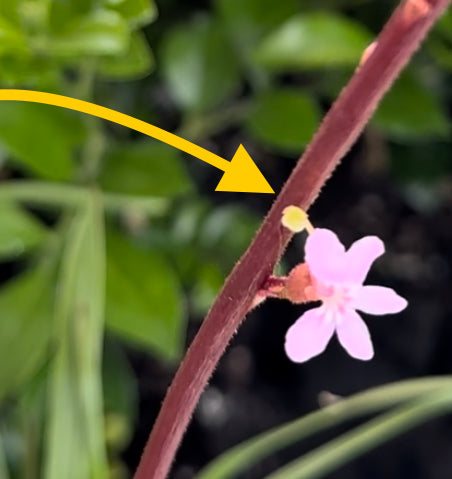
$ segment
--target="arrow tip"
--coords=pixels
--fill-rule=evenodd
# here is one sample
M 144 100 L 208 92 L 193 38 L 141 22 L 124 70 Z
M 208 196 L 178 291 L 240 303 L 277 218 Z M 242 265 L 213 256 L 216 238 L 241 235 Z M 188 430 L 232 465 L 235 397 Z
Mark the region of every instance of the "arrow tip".
M 261 172 L 244 147 L 240 145 L 230 163 L 230 165 L 223 175 L 217 186 L 215 191 L 239 192 L 258 193 L 268 193 L 275 194 L 273 190 Z

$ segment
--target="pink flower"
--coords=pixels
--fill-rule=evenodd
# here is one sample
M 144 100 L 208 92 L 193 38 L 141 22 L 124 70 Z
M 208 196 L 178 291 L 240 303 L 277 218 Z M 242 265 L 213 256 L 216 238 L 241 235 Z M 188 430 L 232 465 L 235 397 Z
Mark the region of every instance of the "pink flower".
M 304 362 L 323 352 L 335 331 L 340 343 L 352 357 L 363 360 L 372 359 L 374 352 L 368 328 L 356 310 L 369 314 L 380 315 L 401 312 L 407 305 L 407 301 L 389 288 L 378 286 L 362 286 L 373 261 L 384 253 L 384 244 L 380 239 L 374 236 L 365 237 L 355 242 L 347 252 L 335 233 L 326 229 L 315 229 L 308 237 L 305 248 L 305 259 L 311 274 L 314 296 L 323 302 L 320 307 L 305 312 L 289 329 L 286 335 L 285 349 L 288 356 L 293 362 Z

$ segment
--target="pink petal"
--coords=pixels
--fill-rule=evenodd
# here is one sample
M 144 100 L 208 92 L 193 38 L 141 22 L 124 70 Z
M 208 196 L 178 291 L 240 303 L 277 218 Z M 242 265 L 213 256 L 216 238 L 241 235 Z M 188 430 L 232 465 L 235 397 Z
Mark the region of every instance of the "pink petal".
M 356 311 L 349 309 L 342 315 L 340 323 L 338 324 L 336 328 L 339 341 L 349 355 L 357 359 L 364 360 L 370 360 L 374 354 L 373 347 L 368 328 L 362 319 Z
M 367 236 L 355 242 L 346 253 L 347 267 L 347 280 L 356 284 L 362 284 L 364 281 L 373 262 L 385 252 L 384 244 L 377 236 Z
M 408 305 L 407 301 L 396 293 L 393 289 L 380 286 L 363 286 L 357 293 L 355 298 L 352 304 L 353 308 L 357 309 L 365 313 L 377 315 L 391 314 L 400 312 Z
M 324 282 L 338 282 L 343 281 L 346 269 L 346 261 L 345 248 L 334 233 L 329 230 L 316 228 L 308 237 L 305 247 L 305 260 L 313 276 L 318 280 Z
M 325 321 L 323 316 L 320 312 L 320 308 L 315 308 L 304 313 L 289 329 L 286 335 L 285 350 L 287 355 L 292 361 L 300 363 L 308 360 L 324 351 L 334 332 L 335 326 L 333 322 Z

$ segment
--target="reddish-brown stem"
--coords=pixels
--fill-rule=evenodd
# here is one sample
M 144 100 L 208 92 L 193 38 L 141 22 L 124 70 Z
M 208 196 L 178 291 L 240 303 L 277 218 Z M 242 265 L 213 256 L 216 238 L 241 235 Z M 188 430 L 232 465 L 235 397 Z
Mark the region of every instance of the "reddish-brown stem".
M 248 311 L 253 299 L 281 256 L 291 236 L 290 232 L 281 226 L 281 212 L 287 205 L 297 205 L 307 210 L 334 169 L 356 139 L 384 94 L 410 58 L 436 20 L 449 4 L 451 0 L 405 0 L 396 10 L 380 34 L 375 47 L 367 56 L 326 116 L 318 131 L 279 195 L 251 245 L 233 270 L 203 323 L 178 370 L 165 398 L 162 407 L 142 456 L 135 479 L 164 479 L 167 475 L 180 442 L 201 394 L 227 345 Z

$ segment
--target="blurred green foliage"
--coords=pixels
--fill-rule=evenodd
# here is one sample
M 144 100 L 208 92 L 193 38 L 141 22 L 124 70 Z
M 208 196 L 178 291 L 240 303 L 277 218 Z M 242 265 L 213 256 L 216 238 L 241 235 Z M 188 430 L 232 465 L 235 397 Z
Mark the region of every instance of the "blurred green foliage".
M 85 132 L 81 118 L 77 117 L 62 109 L 49 108 L 44 105 L 23 102 L 15 103 L 7 102 L 1 105 L 0 129 L 1 145 L 10 160 L 16 162 L 31 173 L 39 177 L 54 180 L 68 180 L 74 173 L 74 160 L 72 156 L 74 148 L 82 142 L 85 136 Z
M 308 143 L 315 131 L 320 119 L 319 109 L 310 97 L 293 88 L 278 89 L 274 88 L 256 96 L 253 108 L 249 113 L 245 124 L 251 135 L 261 142 L 281 151 L 286 151 L 296 154 Z M 275 121 L 276 118 L 287 118 L 288 116 L 293 120 L 289 123 Z
M 215 206 L 210 198 L 213 186 L 206 178 L 208 167 L 162 144 L 78 113 L 43 105 L 0 102 L 0 163 L 2 184 L 9 187 L 0 204 L 0 258 L 18 273 L 10 280 L 6 267 L 0 292 L 0 401 L 0 428 L 6 453 L 6 469 L 0 451 L 0 476 L 15 478 L 56 477 L 92 478 L 123 477 L 118 455 L 131 436 L 136 406 L 135 382 L 123 345 L 148 352 L 164 362 L 178 360 L 184 348 L 187 317 L 199 319 L 207 312 L 225 277 L 254 234 L 261 218 L 243 202 Z M 212 139 L 230 132 L 245 138 L 262 155 L 273 155 L 273 171 L 293 161 L 312 137 L 324 111 L 355 68 L 364 49 L 382 25 L 369 19 L 389 17 L 391 4 L 371 1 L 213 0 L 207 5 L 173 0 L 156 5 L 150 0 L 9 0 L 0 2 L 0 85 L 4 88 L 23 88 L 53 92 L 95 102 L 151 122 L 213 149 Z M 368 130 L 388 146 L 389 158 L 379 158 L 404 185 L 423 183 L 433 192 L 436 184 L 452 171 L 450 156 L 450 126 L 444 105 L 450 98 L 452 12 L 443 17 L 422 51 L 382 103 Z M 17 179 L 39 180 L 42 187 L 31 190 L 25 200 Z M 37 421 L 39 432 L 33 441 L 23 423 Z M 143 197 L 160 200 L 160 204 L 142 201 Z M 73 195 L 74 184 L 83 194 Z M 412 199 L 415 207 L 426 205 Z
M 162 72 L 174 99 L 181 107 L 188 111 L 204 111 L 216 106 L 231 96 L 237 90 L 240 80 L 240 73 L 237 58 L 231 48 L 225 29 L 218 20 L 206 17 L 187 24 L 175 27 L 168 33 L 162 46 Z

